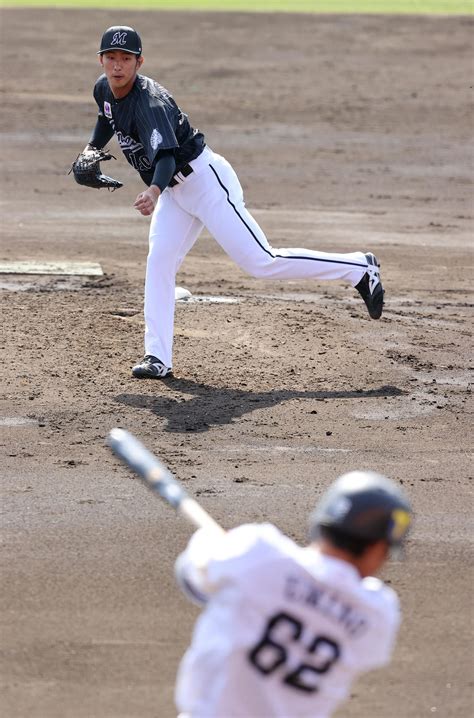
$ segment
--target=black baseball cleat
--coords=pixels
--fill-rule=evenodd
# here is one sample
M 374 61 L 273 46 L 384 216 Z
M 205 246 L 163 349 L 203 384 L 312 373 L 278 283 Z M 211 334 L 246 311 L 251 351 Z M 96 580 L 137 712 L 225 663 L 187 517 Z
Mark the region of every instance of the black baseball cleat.
M 366 272 L 355 288 L 359 292 L 367 307 L 369 314 L 372 319 L 379 319 L 382 315 L 384 300 L 384 292 L 380 277 L 379 264 L 374 254 L 369 252 L 365 254 L 366 259 L 368 263 L 368 267 Z
M 156 357 L 152 355 L 145 355 L 143 360 L 132 368 L 132 375 L 136 378 L 161 379 L 166 377 L 172 375 L 172 369 L 167 367 Z

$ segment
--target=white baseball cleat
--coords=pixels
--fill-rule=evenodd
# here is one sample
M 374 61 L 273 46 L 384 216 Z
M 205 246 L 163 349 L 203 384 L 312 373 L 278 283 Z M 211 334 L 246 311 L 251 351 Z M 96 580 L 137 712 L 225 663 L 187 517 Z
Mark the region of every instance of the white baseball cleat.
M 132 375 L 137 378 L 161 379 L 171 375 L 172 375 L 172 369 L 167 367 L 156 357 L 152 355 L 145 355 L 143 360 L 132 368 Z

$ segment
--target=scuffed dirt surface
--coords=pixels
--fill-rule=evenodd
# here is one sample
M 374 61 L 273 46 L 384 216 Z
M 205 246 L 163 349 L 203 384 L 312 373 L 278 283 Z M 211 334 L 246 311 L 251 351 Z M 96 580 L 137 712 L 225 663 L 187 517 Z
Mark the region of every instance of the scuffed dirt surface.
M 307 514 L 325 486 L 342 471 L 357 467 L 377 469 L 404 483 L 417 514 L 406 562 L 390 564 L 384 575 L 399 591 L 405 616 L 392 667 L 360 680 L 341 717 L 419 718 L 425 715 L 459 718 L 471 716 L 472 538 L 470 481 L 472 264 L 471 19 L 191 14 L 2 10 L 2 234 L 0 260 L 76 260 L 101 262 L 106 276 L 71 280 L 0 277 L 2 332 L 0 427 L 3 484 L 2 615 L 2 712 L 10 718 L 172 717 L 174 676 L 197 613 L 176 590 L 171 566 L 191 531 L 147 492 L 106 451 L 103 440 L 112 426 L 126 426 L 160 454 L 193 495 L 227 527 L 246 521 L 271 520 L 300 542 L 305 540 Z M 383 321 L 371 322 L 352 289 L 336 284 L 262 282 L 243 275 L 205 234 L 185 261 L 177 282 L 197 295 L 238 296 L 239 304 L 179 304 L 176 313 L 175 380 L 146 384 L 130 379 L 130 367 L 142 353 L 142 295 L 148 220 L 135 215 L 131 205 L 141 185 L 122 159 L 107 170 L 126 184 L 113 195 L 77 187 L 65 171 L 88 139 L 96 115 L 90 92 L 98 72 L 94 57 L 101 30 L 116 22 L 138 26 L 147 52 L 144 70 L 167 86 L 216 150 L 228 157 L 239 173 L 249 204 L 275 246 L 303 246 L 330 251 L 371 249 L 380 258 L 388 297 Z

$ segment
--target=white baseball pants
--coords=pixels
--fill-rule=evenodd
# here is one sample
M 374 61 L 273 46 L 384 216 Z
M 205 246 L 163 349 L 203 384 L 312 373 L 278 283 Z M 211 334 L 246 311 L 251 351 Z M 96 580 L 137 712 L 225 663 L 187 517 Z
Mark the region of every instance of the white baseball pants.
M 273 249 L 258 224 L 245 207 L 242 188 L 235 172 L 227 160 L 206 147 L 198 158 L 190 162 L 194 172 L 175 187 L 166 189 L 160 196 L 151 220 L 145 286 L 145 354 L 156 355 L 167 367 L 172 367 L 172 354 L 175 300 L 175 277 L 183 260 L 205 227 L 230 257 L 245 271 L 255 277 L 292 280 L 312 278 L 324 280 L 343 279 L 355 286 L 365 273 L 368 265 L 364 253 L 358 252 L 340 254 L 319 252 L 296 248 Z

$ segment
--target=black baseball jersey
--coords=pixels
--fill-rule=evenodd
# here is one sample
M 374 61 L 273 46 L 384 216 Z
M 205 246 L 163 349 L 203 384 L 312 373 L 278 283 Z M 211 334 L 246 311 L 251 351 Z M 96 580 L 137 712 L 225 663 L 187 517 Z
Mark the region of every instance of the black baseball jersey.
M 124 98 L 115 99 L 104 73 L 97 81 L 94 88 L 94 96 L 99 109 L 99 120 L 101 125 L 106 119 L 114 132 L 127 161 L 137 170 L 145 183 L 149 186 L 153 178 L 154 168 L 162 153 L 172 151 L 176 162 L 176 172 L 190 161 L 199 156 L 205 146 L 204 135 L 191 127 L 187 115 L 183 113 L 167 90 L 154 80 L 138 74 L 131 90 Z

